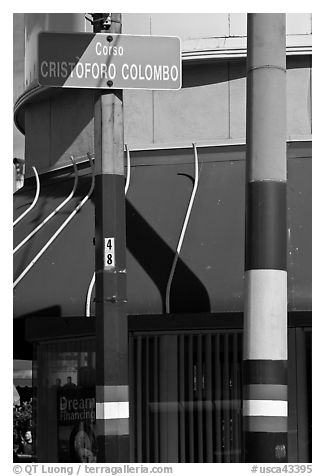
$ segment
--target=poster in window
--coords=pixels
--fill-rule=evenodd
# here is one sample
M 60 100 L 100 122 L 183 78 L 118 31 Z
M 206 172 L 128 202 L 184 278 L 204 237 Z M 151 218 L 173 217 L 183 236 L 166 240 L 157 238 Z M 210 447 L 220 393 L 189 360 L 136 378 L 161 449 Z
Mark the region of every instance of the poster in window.
M 57 408 L 58 430 L 58 462 L 72 462 L 95 463 L 96 459 L 95 412 L 96 414 L 95 394 L 95 388 L 83 387 L 76 387 L 68 388 L 62 388 L 57 391 Z

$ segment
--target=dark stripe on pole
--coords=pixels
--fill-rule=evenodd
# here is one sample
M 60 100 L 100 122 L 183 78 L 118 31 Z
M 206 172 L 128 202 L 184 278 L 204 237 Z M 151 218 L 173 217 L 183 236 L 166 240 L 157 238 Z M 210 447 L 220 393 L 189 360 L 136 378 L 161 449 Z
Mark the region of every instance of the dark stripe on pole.
M 96 432 L 98 436 L 118 436 L 129 435 L 129 418 L 117 418 L 115 419 L 104 419 L 96 421 Z
M 287 360 L 243 360 L 243 385 L 256 384 L 262 384 L 287 385 Z
M 288 393 L 288 389 L 287 385 L 273 384 L 250 384 L 248 385 L 244 385 L 243 392 L 243 399 L 245 400 L 249 399 L 254 400 L 280 400 L 287 401 Z
M 245 244 L 246 248 L 245 259 L 245 270 L 256 269 L 268 269 L 287 270 L 287 250 L 286 246 L 287 240 L 286 219 L 286 182 L 270 181 L 255 181 L 247 183 L 247 197 L 246 235 Z
M 244 426 L 244 431 L 257 432 L 263 432 L 282 433 L 286 432 L 287 428 L 287 417 L 275 416 L 244 416 L 243 422 Z
M 127 333 L 127 320 L 124 316 L 126 303 L 126 262 L 125 249 L 126 245 L 125 234 L 125 225 L 124 176 L 108 174 L 95 176 L 95 184 L 96 198 L 105 195 L 103 199 L 98 199 L 95 217 L 96 247 L 96 315 L 106 315 L 105 319 L 96 318 L 97 335 L 101 336 L 97 341 L 97 351 L 104 358 L 96 360 L 97 386 L 103 385 L 127 385 L 128 380 L 127 371 L 127 351 L 126 347 Z M 104 268 L 104 237 L 115 237 L 115 268 L 110 270 Z M 108 361 L 103 356 L 110 356 Z

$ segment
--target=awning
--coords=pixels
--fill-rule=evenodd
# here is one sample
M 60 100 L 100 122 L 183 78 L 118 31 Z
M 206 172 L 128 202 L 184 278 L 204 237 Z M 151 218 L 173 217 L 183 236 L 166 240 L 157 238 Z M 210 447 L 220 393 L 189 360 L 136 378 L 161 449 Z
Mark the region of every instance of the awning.
M 20 387 L 27 387 L 31 388 L 32 386 L 32 378 L 27 378 L 29 379 L 23 378 L 14 378 L 14 384 L 17 388 Z

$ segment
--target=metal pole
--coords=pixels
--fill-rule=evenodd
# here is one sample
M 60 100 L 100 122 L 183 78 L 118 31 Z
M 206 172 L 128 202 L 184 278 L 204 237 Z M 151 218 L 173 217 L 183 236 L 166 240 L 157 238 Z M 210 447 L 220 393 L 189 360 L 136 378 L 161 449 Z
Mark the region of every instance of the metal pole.
M 122 91 L 116 90 L 95 94 L 95 223 L 96 312 L 96 414 L 97 462 L 129 462 L 128 350 L 128 332 L 126 308 L 126 256 L 124 152 L 123 113 L 123 104 Z M 121 14 L 111 14 L 110 21 L 106 14 L 94 14 L 94 32 L 121 33 Z M 108 33 L 107 42 L 112 39 Z
M 287 265 L 286 182 L 287 178 L 286 165 L 286 45 L 285 14 L 248 14 L 247 31 L 247 109 L 246 204 L 245 283 L 243 386 L 243 414 L 245 449 L 244 462 L 287 462 L 287 417 L 288 413 L 287 390 Z

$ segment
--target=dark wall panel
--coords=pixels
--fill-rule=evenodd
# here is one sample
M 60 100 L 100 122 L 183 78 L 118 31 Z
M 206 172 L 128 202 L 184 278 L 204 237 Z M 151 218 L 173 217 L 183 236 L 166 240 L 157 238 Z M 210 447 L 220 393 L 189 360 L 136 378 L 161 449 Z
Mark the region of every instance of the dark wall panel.
M 245 164 L 243 147 L 199 148 L 200 170 L 199 185 L 171 287 L 171 313 L 218 312 L 243 312 L 244 268 L 245 184 L 244 180 Z M 126 203 L 127 243 L 127 276 L 128 308 L 130 314 L 160 314 L 165 312 L 166 286 L 193 186 L 194 174 L 193 154 L 191 150 L 140 152 L 131 154 L 131 180 Z M 84 315 L 86 296 L 94 268 L 94 206 L 92 197 L 16 288 L 14 294 L 14 308 L 16 317 L 52 308 L 60 309 L 59 315 L 66 316 Z M 290 147 L 288 163 L 288 291 L 289 310 L 311 310 L 311 167 L 310 150 L 295 150 Z M 37 206 L 14 230 L 15 245 L 23 238 L 69 194 L 73 184 L 72 176 L 59 177 L 54 174 L 50 179 L 41 178 L 41 195 Z M 73 200 L 28 243 L 14 257 L 14 279 L 18 276 L 68 216 L 88 191 L 90 184 L 89 170 L 85 170 Z M 19 216 L 32 201 L 35 193 L 33 178 L 14 197 L 15 206 L 14 217 Z

